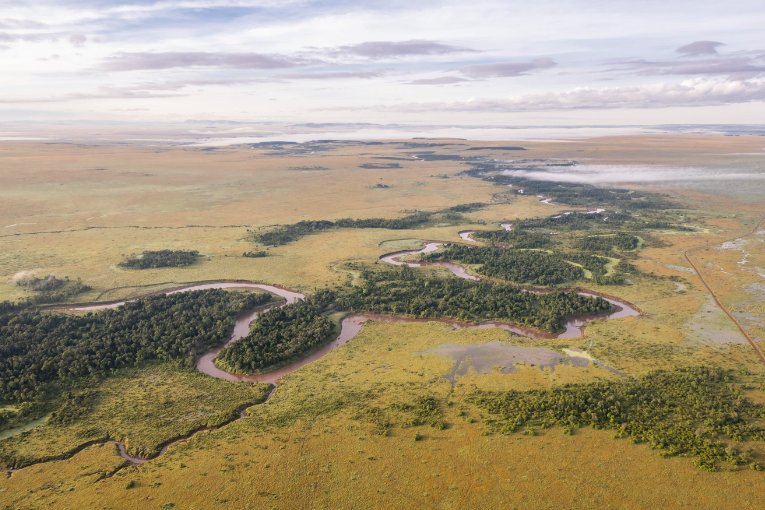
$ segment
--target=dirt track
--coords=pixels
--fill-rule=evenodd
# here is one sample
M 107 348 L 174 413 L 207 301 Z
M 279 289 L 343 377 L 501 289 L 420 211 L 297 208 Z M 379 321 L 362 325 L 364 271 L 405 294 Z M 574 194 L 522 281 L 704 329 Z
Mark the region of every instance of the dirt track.
M 693 269 L 701 282 L 710 294 L 719 308 L 736 326 L 751 345 L 762 362 L 765 364 L 765 355 L 761 349 L 739 321 L 733 316 L 720 300 L 717 295 L 705 279 L 699 269 L 689 255 L 691 250 L 684 250 L 683 255 Z M 741 236 L 728 240 L 731 241 L 744 237 L 751 236 L 761 228 L 765 223 L 765 218 L 757 223 L 752 230 Z

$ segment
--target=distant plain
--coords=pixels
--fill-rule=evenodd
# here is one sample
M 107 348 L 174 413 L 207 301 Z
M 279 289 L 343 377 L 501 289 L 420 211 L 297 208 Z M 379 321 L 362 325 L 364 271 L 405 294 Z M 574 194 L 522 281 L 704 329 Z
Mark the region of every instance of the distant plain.
M 557 428 L 537 434 L 490 434 L 466 396 L 476 390 L 530 390 L 618 377 L 599 366 L 546 368 L 524 365 L 509 373 L 467 371 L 452 388 L 445 378 L 453 362 L 429 351 L 444 344 L 477 345 L 498 341 L 557 350 L 581 348 L 606 364 L 635 377 L 659 368 L 710 364 L 748 373 L 748 397 L 765 404 L 764 368 L 749 344 L 715 303 L 684 257 L 688 252 L 717 296 L 764 349 L 765 230 L 756 228 L 765 217 L 765 137 L 678 134 L 610 137 L 554 142 L 472 142 L 458 140 L 405 140 L 371 144 L 333 142 L 303 154 L 293 148 L 237 146 L 214 148 L 103 143 L 98 145 L 5 141 L 0 147 L 0 300 L 20 300 L 30 293 L 15 282 L 25 275 L 78 278 L 92 288 L 74 301 L 117 300 L 188 282 L 228 279 L 254 280 L 308 292 L 353 280 L 352 262 L 373 264 L 384 252 L 415 247 L 427 240 L 457 241 L 459 231 L 499 229 L 502 222 L 555 215 L 571 208 L 464 175 L 464 159 L 425 161 L 412 155 L 427 153 L 506 160 L 533 159 L 574 160 L 585 166 L 593 182 L 664 193 L 683 205 L 689 232 L 659 231 L 633 262 L 641 272 L 629 285 L 607 286 L 584 280 L 580 285 L 629 301 L 643 313 L 641 317 L 591 322 L 580 339 L 533 339 L 513 337 L 498 329 L 462 331 L 437 323 L 393 324 L 371 321 L 351 343 L 287 377 L 267 405 L 251 407 L 246 418 L 172 446 L 165 456 L 99 481 L 100 474 L 114 469 L 118 458 L 109 444 L 90 447 L 68 459 L 33 465 L 0 480 L 0 502 L 5 508 L 68 507 L 132 508 L 137 504 L 183 508 L 243 507 L 432 506 L 443 508 L 509 506 L 540 508 L 681 506 L 758 508 L 764 474 L 747 470 L 700 471 L 686 458 L 662 458 L 645 445 L 635 445 L 606 431 L 583 428 L 570 437 Z M 136 444 L 157 445 L 162 438 L 123 426 L 136 417 L 122 408 L 131 394 L 152 402 L 155 393 L 188 414 L 189 399 L 208 390 L 226 393 L 226 401 L 210 402 L 194 423 L 234 408 L 258 392 L 157 365 L 123 374 L 103 387 L 103 403 L 91 418 L 111 416 L 110 426 Z M 252 235 L 273 226 L 311 219 L 400 217 L 415 210 L 431 211 L 473 202 L 488 204 L 458 222 L 413 229 L 338 229 L 310 235 L 277 248 L 258 245 Z M 127 255 L 155 249 L 194 249 L 203 255 L 193 266 L 132 271 L 117 266 Z M 436 395 L 445 405 L 446 429 L 402 427 L 405 418 L 390 410 L 421 395 Z M 69 439 L 44 424 L 25 445 L 4 444 L 19 453 L 66 451 Z M 390 412 L 391 433 L 379 435 L 375 408 Z M 200 501 L 194 487 L 215 488 L 215 501 Z M 361 168 L 394 157 L 401 168 Z M 518 145 L 527 149 L 467 151 L 467 148 Z M 177 388 L 166 388 L 158 379 L 168 369 Z M 244 258 L 243 252 L 255 249 L 268 250 L 264 258 Z M 752 443 L 754 458 L 765 459 L 765 445 Z

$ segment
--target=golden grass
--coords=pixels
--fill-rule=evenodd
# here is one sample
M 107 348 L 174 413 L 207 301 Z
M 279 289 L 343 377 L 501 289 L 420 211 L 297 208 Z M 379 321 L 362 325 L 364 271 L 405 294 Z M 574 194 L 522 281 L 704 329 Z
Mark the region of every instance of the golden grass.
M 535 340 L 510 337 L 500 330 L 453 330 L 442 324 L 367 324 L 356 340 L 284 379 L 270 403 L 251 408 L 249 417 L 170 447 L 166 455 L 101 482 L 94 481 L 121 461 L 110 445 L 89 448 L 71 459 L 28 467 L 0 481 L 0 508 L 158 508 L 171 503 L 177 508 L 594 508 L 759 508 L 763 474 L 748 471 L 705 473 L 683 458 L 662 459 L 646 447 L 613 438 L 613 433 L 584 429 L 569 437 L 555 428 L 539 436 L 488 436 L 464 397 L 474 389 L 528 389 L 615 376 L 601 368 L 560 366 L 551 371 L 523 365 L 511 374 L 471 372 L 458 379 L 453 392 L 444 375 L 453 364 L 449 359 L 423 352 L 444 343 L 469 344 L 500 340 L 555 349 L 581 347 L 609 365 L 635 375 L 659 368 L 702 363 L 763 371 L 749 344 L 730 343 L 736 332 L 720 313 L 707 306 L 709 296 L 695 275 L 684 270 L 683 250 L 690 250 L 723 301 L 755 335 L 765 340 L 765 329 L 755 320 L 764 312 L 756 267 L 765 268 L 761 239 L 751 239 L 745 264 L 740 250 L 718 250 L 720 243 L 746 232 L 765 211 L 754 201 L 676 188 L 668 190 L 692 208 L 691 217 L 707 222 L 703 233 L 661 233 L 667 247 L 643 247 L 635 264 L 653 277 L 636 277 L 632 286 L 587 286 L 629 301 L 645 313 L 641 317 L 591 323 L 580 340 Z M 138 147 L 90 147 L 8 144 L 0 162 L 0 234 L 78 228 L 95 224 L 115 227 L 212 225 L 216 228 L 148 229 L 123 228 L 0 238 L 0 300 L 24 296 L 11 277 L 21 271 L 81 278 L 95 289 L 81 298 L 117 299 L 184 282 L 228 278 L 257 280 L 307 291 L 349 280 L 344 261 L 372 262 L 384 252 L 418 247 L 421 240 L 457 240 L 459 230 L 494 229 L 504 220 L 554 214 L 562 208 L 524 196 L 468 214 L 466 224 L 413 230 L 338 230 L 307 236 L 294 243 L 269 250 L 269 258 L 246 259 L 240 253 L 256 248 L 247 238 L 247 228 L 301 220 L 402 215 L 404 210 L 440 208 L 467 202 L 487 202 L 504 190 L 479 180 L 454 176 L 464 168 L 454 162 L 402 162 L 405 169 L 364 171 L 357 165 L 396 152 L 390 146 L 341 149 L 312 157 L 279 157 L 241 149 L 207 152 L 179 149 L 157 151 Z M 563 144 L 531 142 L 522 157 L 592 158 L 593 162 L 728 166 L 739 161 L 722 153 L 751 152 L 762 138 L 650 136 L 586 140 Z M 244 397 L 241 387 L 217 381 L 210 386 L 176 382 L 191 375 L 167 376 L 169 387 L 149 377 L 153 390 L 138 394 L 143 372 L 99 386 L 113 404 L 156 394 L 179 395 L 167 417 L 184 416 L 196 398 L 205 399 L 209 416 Z M 197 249 L 207 257 L 193 267 L 129 272 L 115 267 L 125 254 L 159 248 Z M 390 406 L 430 394 L 443 401 L 448 430 L 401 426 L 405 417 Z M 99 410 L 105 424 L 136 445 L 156 444 L 165 429 L 149 430 L 135 414 L 109 416 L 114 406 Z M 32 454 L 47 445 L 65 445 L 69 439 L 43 427 L 25 447 Z M 380 436 L 370 409 L 378 409 L 393 424 L 389 438 Z M 288 167 L 318 164 L 328 171 L 291 171 Z M 225 406 L 209 402 L 221 393 L 233 397 Z M 755 387 L 747 395 L 763 403 L 765 392 Z M 392 187 L 371 189 L 379 181 Z
M 211 378 L 192 370 L 181 371 L 176 367 L 161 365 L 140 369 L 125 370 L 103 381 L 92 398 L 93 407 L 80 421 L 66 426 L 47 424 L 0 442 L 0 456 L 5 459 L 18 459 L 19 463 L 26 464 L 45 458 L 61 455 L 89 441 L 107 437 L 111 439 L 124 441 L 129 454 L 146 456 L 157 452 L 157 446 L 174 437 L 181 436 L 198 427 L 217 424 L 230 418 L 234 410 L 245 404 L 262 400 L 269 391 L 269 385 L 251 384 L 235 385 Z
M 613 438 L 613 433 L 583 429 L 568 437 L 555 428 L 536 437 L 521 435 L 487 436 L 483 425 L 474 421 L 478 411 L 464 404 L 463 395 L 475 388 L 514 388 L 564 383 L 595 375 L 609 377 L 603 369 L 559 367 L 554 372 L 527 366 L 511 376 L 470 374 L 459 380 L 455 393 L 449 397 L 449 384 L 441 377 L 451 362 L 438 356 L 419 354 L 425 349 L 443 343 L 476 343 L 508 336 L 497 330 L 455 332 L 441 324 L 395 324 L 370 323 L 352 343 L 286 378 L 268 404 L 252 407 L 251 416 L 171 447 L 167 454 L 140 467 L 126 469 L 101 482 L 79 485 L 71 493 L 62 493 L 56 483 L 48 482 L 44 472 L 50 472 L 50 479 L 78 480 L 76 460 L 81 456 L 83 466 L 96 454 L 88 450 L 67 462 L 56 462 L 25 469 L 0 482 L 0 502 L 22 508 L 68 505 L 82 507 L 134 508 L 136 504 L 159 507 L 170 502 L 178 508 L 316 508 L 463 507 L 590 508 L 594 505 L 627 508 L 694 506 L 719 507 L 734 502 L 741 508 L 756 508 L 762 474 L 748 471 L 708 473 L 697 470 L 688 459 L 663 459 L 646 447 Z M 388 436 L 382 436 L 360 410 L 378 408 L 396 418 L 390 407 L 394 402 L 407 402 L 424 393 L 455 404 L 444 408 L 448 430 L 395 425 Z M 108 471 L 113 459 L 105 455 L 92 469 Z
M 246 279 L 278 284 L 301 290 L 308 290 L 341 282 L 343 277 L 331 268 L 346 260 L 374 260 L 385 252 L 400 249 L 398 245 L 380 244 L 391 239 L 412 239 L 415 246 L 422 239 L 458 240 L 457 231 L 468 229 L 497 227 L 471 223 L 460 225 L 408 230 L 362 229 L 342 229 L 307 236 L 293 243 L 270 249 L 268 258 L 244 258 L 241 253 L 254 249 L 255 244 L 249 240 L 246 228 L 152 229 L 123 229 L 93 230 L 55 234 L 24 236 L 1 239 L 4 250 L 0 255 L 0 297 L 14 299 L 27 294 L 13 282 L 13 276 L 23 271 L 33 271 L 39 275 L 51 274 L 80 278 L 94 289 L 90 292 L 77 296 L 75 300 L 116 299 L 138 295 L 163 286 L 148 289 L 144 287 L 164 283 L 168 286 L 202 280 L 227 279 Z M 205 256 L 197 263 L 189 267 L 134 270 L 121 268 L 116 265 L 131 253 L 163 248 L 172 249 L 197 249 Z M 515 209 L 516 216 L 527 217 L 538 214 L 535 199 L 520 199 Z M 493 213 L 501 219 L 511 205 L 498 205 L 485 208 L 481 215 Z

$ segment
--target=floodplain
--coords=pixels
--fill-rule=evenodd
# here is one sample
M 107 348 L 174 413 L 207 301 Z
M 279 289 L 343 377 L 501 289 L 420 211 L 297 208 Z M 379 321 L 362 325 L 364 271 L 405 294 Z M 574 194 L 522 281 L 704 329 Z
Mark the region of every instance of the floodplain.
M 678 134 L 587 139 L 563 143 L 438 140 L 314 143 L 308 152 L 287 144 L 203 148 L 174 145 L 2 143 L 0 163 L 0 300 L 33 307 L 30 318 L 66 312 L 69 305 L 135 299 L 198 282 L 245 281 L 274 285 L 311 296 L 334 292 L 310 312 L 336 322 L 349 312 L 393 314 L 401 320 L 366 320 L 351 340 L 278 379 L 275 386 L 219 380 L 197 372 L 180 358 L 153 357 L 77 379 L 61 373 L 34 395 L 2 402 L 0 505 L 4 508 L 202 508 L 569 507 L 760 507 L 765 459 L 765 328 L 763 298 L 765 271 L 765 186 L 758 158 L 739 156 L 762 151 L 763 138 Z M 516 402 L 535 402 L 534 409 L 566 390 L 575 395 L 618 395 L 619 406 L 605 411 L 583 404 L 580 415 L 518 413 Z M 497 327 L 460 327 L 443 319 L 472 322 L 510 321 L 541 314 L 537 301 L 561 308 L 530 325 L 538 334 L 513 333 Z M 576 291 L 609 297 L 634 307 L 639 315 L 610 319 L 576 298 Z M 168 254 L 198 252 L 184 264 L 141 268 L 124 267 L 124 260 L 166 250 Z M 49 293 L 19 283 L 48 276 L 83 283 L 69 294 Z M 380 258 L 395 252 L 418 250 L 429 242 L 452 244 L 430 254 L 406 257 L 411 267 L 393 267 Z M 630 384 L 655 397 L 653 418 L 621 392 Z M 588 317 L 580 336 L 559 337 L 560 317 Z M 481 315 L 489 289 L 524 288 L 496 299 L 493 317 Z M 465 297 L 429 302 L 425 290 L 443 288 Z M 464 282 L 437 262 L 453 262 L 478 280 Z M 268 332 L 244 338 L 250 349 L 267 348 Z M 689 379 L 703 389 L 704 402 L 690 402 Z M 716 401 L 736 403 L 713 417 L 706 406 Z M 370 282 L 392 293 L 369 297 Z M 672 420 L 678 408 L 689 409 L 683 423 Z M 150 460 L 131 462 L 119 454 L 121 444 L 132 457 Z

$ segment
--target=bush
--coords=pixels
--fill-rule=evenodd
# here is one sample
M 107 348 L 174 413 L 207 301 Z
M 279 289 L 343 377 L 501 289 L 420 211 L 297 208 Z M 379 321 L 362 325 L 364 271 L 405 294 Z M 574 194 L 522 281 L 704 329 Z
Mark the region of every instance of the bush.
M 716 470 L 721 461 L 740 466 L 750 462 L 749 457 L 726 443 L 765 440 L 765 431 L 758 422 L 765 408 L 743 396 L 734 383 L 733 371 L 707 367 L 693 367 L 655 371 L 639 378 L 584 384 L 568 385 L 545 390 L 497 392 L 476 391 L 468 399 L 487 413 L 494 429 L 503 433 L 512 433 L 522 429 L 545 428 L 560 426 L 572 432 L 578 427 L 590 426 L 594 428 L 615 430 L 617 437 L 627 437 L 637 443 L 645 443 L 667 455 L 685 455 L 695 457 L 694 464 L 706 470 Z
M 32 304 L 43 303 L 53 303 L 63 301 L 69 298 L 87 291 L 92 288 L 82 283 L 81 279 L 71 280 L 67 277 L 63 278 L 59 278 L 53 275 L 48 275 L 42 278 L 32 277 L 23 278 L 15 283 L 19 286 L 37 293 L 38 294 L 28 299 Z
M 141 254 L 131 256 L 119 264 L 120 267 L 131 269 L 144 269 L 168 267 L 180 267 L 192 265 L 199 259 L 199 252 L 195 250 L 159 250 L 157 251 L 145 251 Z

